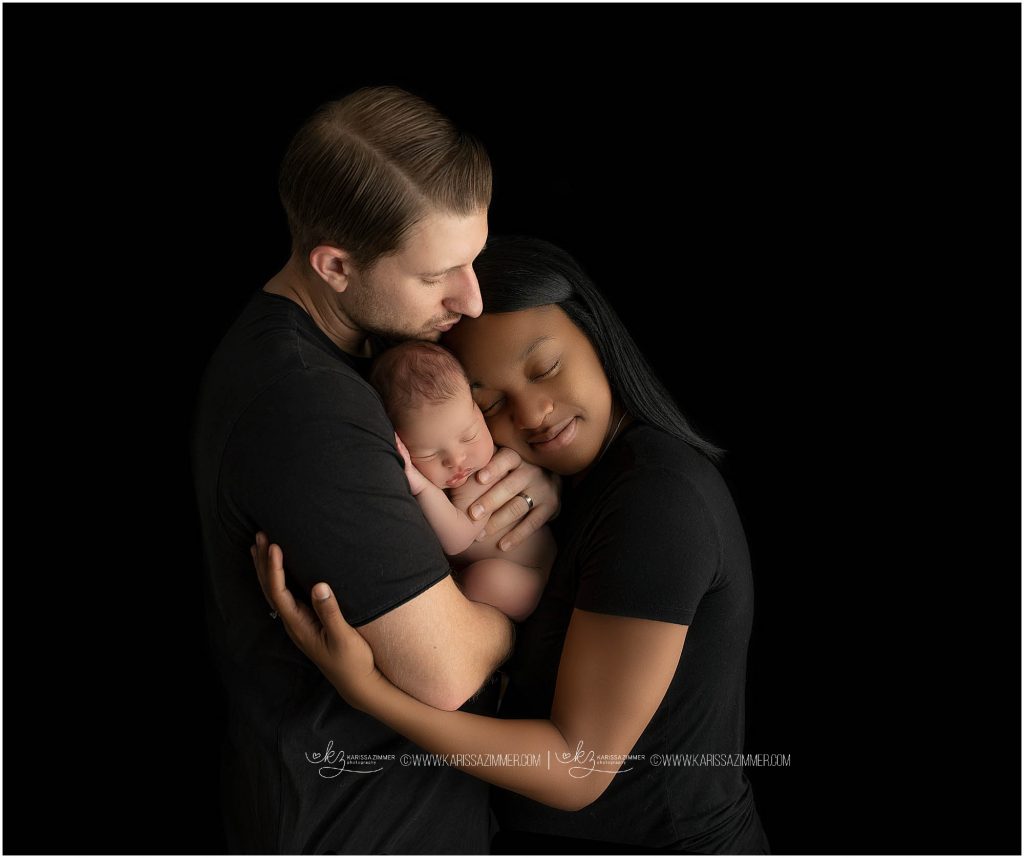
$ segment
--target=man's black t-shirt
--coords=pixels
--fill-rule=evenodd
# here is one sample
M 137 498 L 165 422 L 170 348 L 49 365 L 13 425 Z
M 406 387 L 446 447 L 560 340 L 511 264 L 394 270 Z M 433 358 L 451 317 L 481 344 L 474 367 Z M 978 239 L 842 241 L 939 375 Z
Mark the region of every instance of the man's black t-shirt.
M 748 550 L 740 519 L 724 480 L 712 463 L 691 446 L 639 421 L 627 427 L 577 487 L 564 495 L 562 516 L 553 524 L 560 551 L 539 608 L 521 625 L 502 712 L 504 717 L 549 717 L 564 636 L 574 609 L 689 625 L 682 656 L 665 698 L 626 761 L 603 795 L 591 805 L 575 813 L 558 811 L 512 793 L 495 790 L 494 805 L 503 829 L 696 853 L 754 853 L 768 850 L 749 784 L 735 757 L 743 752 L 746 661 L 753 609 L 753 589 Z M 694 755 L 687 766 L 679 755 Z
M 449 564 L 411 493 L 380 398 L 360 375 L 368 363 L 344 354 L 290 299 L 260 291 L 251 299 L 212 357 L 200 391 L 193 442 L 193 465 L 207 569 L 206 594 L 209 635 L 227 698 L 229 720 L 222 765 L 228 848 L 235 853 L 480 853 L 488 850 L 489 822 L 486 785 L 455 769 L 402 766 L 402 756 L 421 750 L 363 713 L 351 708 L 270 616 L 248 552 L 258 529 L 282 546 L 293 593 L 306 600 L 314 582 L 328 581 L 351 625 L 363 625 L 411 599 L 449 574 Z

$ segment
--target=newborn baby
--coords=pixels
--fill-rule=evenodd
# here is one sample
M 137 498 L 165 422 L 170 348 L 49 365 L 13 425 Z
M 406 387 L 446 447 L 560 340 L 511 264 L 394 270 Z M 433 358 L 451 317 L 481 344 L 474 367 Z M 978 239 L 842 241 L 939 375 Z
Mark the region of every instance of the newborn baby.
M 502 551 L 496 546 L 515 523 L 482 541 L 477 541 L 488 519 L 470 520 L 467 510 L 489 488 L 470 478 L 474 472 L 487 465 L 496 450 L 485 421 L 471 394 L 469 381 L 457 359 L 447 350 L 430 342 L 410 341 L 385 351 L 376 361 L 369 380 L 378 391 L 396 431 L 396 443 L 403 456 L 410 488 L 456 570 L 455 577 L 467 598 L 492 605 L 517 622 L 526 618 L 535 608 L 546 583 L 556 551 L 554 540 L 547 526 L 540 529 L 510 551 Z

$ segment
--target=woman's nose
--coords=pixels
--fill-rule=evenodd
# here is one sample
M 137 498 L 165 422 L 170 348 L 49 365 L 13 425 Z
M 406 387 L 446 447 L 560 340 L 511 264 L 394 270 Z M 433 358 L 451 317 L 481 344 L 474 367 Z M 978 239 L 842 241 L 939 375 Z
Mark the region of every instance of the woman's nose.
M 482 299 L 477 278 L 471 266 L 449 274 L 449 280 L 451 292 L 444 299 L 443 304 L 447 310 L 476 319 L 481 314 L 483 307 Z
M 513 420 L 517 429 L 522 430 L 538 430 L 544 423 L 546 418 L 554 409 L 554 402 L 548 397 L 535 394 L 528 397 L 519 397 L 514 403 Z

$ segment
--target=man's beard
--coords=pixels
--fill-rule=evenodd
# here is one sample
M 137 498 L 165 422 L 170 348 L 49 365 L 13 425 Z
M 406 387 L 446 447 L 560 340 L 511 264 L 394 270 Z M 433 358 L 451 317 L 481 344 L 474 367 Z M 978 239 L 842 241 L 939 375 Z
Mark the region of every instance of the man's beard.
M 386 308 L 376 304 L 354 308 L 355 312 L 350 315 L 351 320 L 363 331 L 387 345 L 391 345 L 410 340 L 426 340 L 432 342 L 439 342 L 443 332 L 437 329 L 437 325 L 442 325 L 462 317 L 461 316 L 441 315 L 433 318 L 424 325 L 416 329 L 402 325 Z
M 439 341 L 443 332 L 437 329 L 437 325 L 445 324 L 453 319 L 438 318 L 430 321 L 425 327 L 415 331 L 399 327 L 389 320 L 367 321 L 354 320 L 359 325 L 360 329 L 391 344 L 395 344 L 409 340 L 427 340 L 433 342 Z
M 442 313 L 416 328 L 404 324 L 401 318 L 395 314 L 392 306 L 387 302 L 379 298 L 380 293 L 369 278 L 355 300 L 347 309 L 347 313 L 352 323 L 360 330 L 372 336 L 393 344 L 409 340 L 426 340 L 437 342 L 443 332 L 437 330 L 437 325 L 443 325 L 461 318 L 460 314 Z

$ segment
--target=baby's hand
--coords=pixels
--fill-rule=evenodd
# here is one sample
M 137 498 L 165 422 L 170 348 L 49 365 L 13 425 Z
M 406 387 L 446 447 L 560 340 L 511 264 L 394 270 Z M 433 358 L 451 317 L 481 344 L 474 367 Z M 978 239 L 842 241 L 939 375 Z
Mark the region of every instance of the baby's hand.
M 397 447 L 403 458 L 405 467 L 405 471 L 410 487 L 411 491 L 414 496 L 418 495 L 429 483 L 426 479 L 415 467 L 412 463 L 408 450 L 396 432 L 395 432 L 395 439 Z

